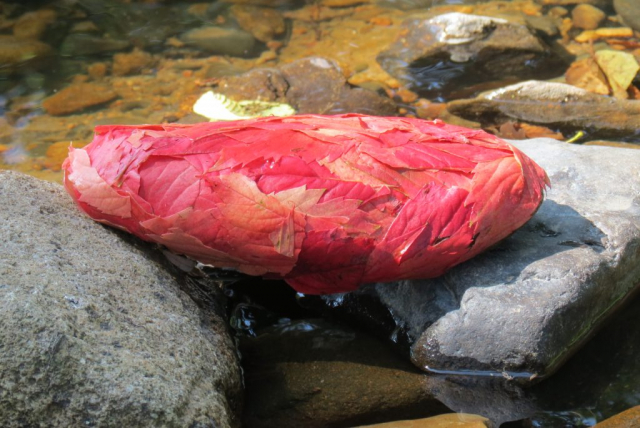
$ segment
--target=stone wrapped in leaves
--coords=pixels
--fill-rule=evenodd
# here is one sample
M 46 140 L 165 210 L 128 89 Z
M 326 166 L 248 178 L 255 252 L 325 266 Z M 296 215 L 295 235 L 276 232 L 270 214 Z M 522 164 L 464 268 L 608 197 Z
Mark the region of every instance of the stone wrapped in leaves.
M 513 146 L 486 132 L 416 119 L 347 114 L 339 116 L 306 115 L 184 125 L 98 126 L 92 143 L 83 149 L 72 149 L 64 165 L 66 188 L 81 208 L 97 221 L 124 229 L 145 240 L 163 244 L 171 250 L 212 266 L 233 268 L 244 273 L 284 279 L 294 288 L 302 293 L 319 294 L 351 291 L 364 283 L 435 277 L 486 249 L 524 224 L 540 206 L 548 179 L 542 169 Z

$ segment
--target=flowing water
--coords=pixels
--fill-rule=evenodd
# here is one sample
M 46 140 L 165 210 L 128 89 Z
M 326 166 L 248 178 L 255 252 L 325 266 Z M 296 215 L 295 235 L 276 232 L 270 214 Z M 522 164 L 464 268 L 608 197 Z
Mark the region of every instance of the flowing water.
M 633 10 L 618 16 L 611 1 L 545 0 L 481 1 L 453 0 L 235 0 L 206 2 L 158 0 L 45 0 L 32 2 L 0 1 L 0 168 L 17 170 L 52 181 L 62 181 L 61 165 L 70 145 L 81 147 L 90 142 L 95 124 L 190 123 L 208 120 L 193 110 L 196 100 L 209 90 L 219 94 L 236 114 L 239 101 L 259 112 L 265 102 L 287 105 L 304 114 L 353 112 L 438 118 L 515 139 L 544 136 L 578 143 L 640 147 L 640 80 L 637 76 L 640 46 Z M 402 338 L 394 350 L 369 334 L 318 319 L 319 313 L 299 305 L 294 294 L 281 284 L 246 280 L 227 289 L 235 305 L 229 312 L 245 358 L 247 381 L 247 421 L 256 426 L 313 426 L 296 418 L 303 403 L 316 403 L 315 424 L 340 426 L 428 416 L 449 411 L 480 413 L 507 427 L 588 427 L 622 410 L 640 404 L 640 300 L 636 299 L 553 377 L 527 390 L 494 382 L 452 380 L 426 376 L 408 364 Z M 572 103 L 544 98 L 514 98 L 500 105 L 487 102 L 470 103 L 479 94 L 531 79 L 565 83 L 585 89 L 586 95 Z M 464 34 L 457 28 L 442 31 L 419 23 L 450 11 L 487 16 L 518 25 L 484 46 L 480 41 L 472 52 L 459 47 L 470 34 L 503 31 L 499 21 Z M 323 373 L 331 377 L 323 393 L 311 387 Z M 458 37 L 462 39 L 445 48 L 435 42 Z M 355 413 L 343 402 L 363 402 Z M 266 350 L 275 345 L 282 353 L 274 356 Z M 263 68 L 279 78 L 264 78 Z M 280 399 L 267 396 L 269 391 L 281 393 Z M 580 3 L 595 5 L 576 12 Z

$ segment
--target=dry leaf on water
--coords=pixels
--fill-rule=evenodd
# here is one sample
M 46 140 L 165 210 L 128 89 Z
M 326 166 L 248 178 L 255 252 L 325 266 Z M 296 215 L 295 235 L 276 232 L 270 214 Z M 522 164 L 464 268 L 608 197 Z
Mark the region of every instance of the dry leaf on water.
M 620 99 L 628 99 L 627 90 L 640 69 L 640 66 L 633 55 L 625 52 L 609 50 L 603 50 L 595 52 L 595 60 L 606 76 L 613 92 L 613 96 Z

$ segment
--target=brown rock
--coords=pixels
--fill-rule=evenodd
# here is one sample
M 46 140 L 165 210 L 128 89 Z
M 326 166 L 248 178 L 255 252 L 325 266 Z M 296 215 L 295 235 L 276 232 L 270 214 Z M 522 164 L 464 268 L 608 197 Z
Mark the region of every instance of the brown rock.
M 106 63 L 102 62 L 98 62 L 92 64 L 88 66 L 87 71 L 90 77 L 95 80 L 99 80 L 105 76 L 107 71 L 107 67 Z
M 58 116 L 78 112 L 86 108 L 102 104 L 110 101 L 116 98 L 118 95 L 107 86 L 91 83 L 81 83 L 69 86 L 65 88 L 53 95 L 43 100 L 42 107 L 51 115 Z
M 283 16 L 276 9 L 255 6 L 243 5 L 235 5 L 231 7 L 231 13 L 242 29 L 251 33 L 257 39 L 263 42 L 267 42 L 271 40 L 277 35 L 284 33 L 285 29 L 285 24 Z
M 586 30 L 595 30 L 602 22 L 606 18 L 606 14 L 601 10 L 596 7 L 589 4 L 580 4 L 574 8 L 572 12 L 573 24 L 575 27 Z
M 44 63 L 42 59 L 51 53 L 51 49 L 49 45 L 32 39 L 23 39 L 9 35 L 0 35 L 0 75 L 5 74 L 11 74 L 19 71 L 23 68 L 34 67 L 34 68 L 41 67 Z
M 477 415 L 461 413 L 450 413 L 423 419 L 397 421 L 372 425 L 363 426 L 359 428 L 486 428 L 492 426 L 487 418 Z
M 255 428 L 319 428 L 331 426 L 350 426 L 374 423 L 381 420 L 429 417 L 447 410 L 426 391 L 431 379 L 420 374 L 416 370 L 377 340 L 352 329 L 331 324 L 323 320 L 296 320 L 289 324 L 265 329 L 254 338 L 248 338 L 240 343 L 240 350 L 243 356 L 246 389 L 245 398 L 244 426 Z
M 57 15 L 55 11 L 50 9 L 42 9 L 40 10 L 26 13 L 20 16 L 13 27 L 13 32 L 16 37 L 32 39 L 39 39 L 43 34 L 49 25 L 55 22 Z
M 139 74 L 142 70 L 150 65 L 153 61 L 153 57 L 148 53 L 138 49 L 134 49 L 131 53 L 127 53 L 115 54 L 113 57 L 112 74 L 116 76 L 122 76 L 134 74 Z
M 636 406 L 597 424 L 594 428 L 634 428 L 640 426 L 640 406 Z

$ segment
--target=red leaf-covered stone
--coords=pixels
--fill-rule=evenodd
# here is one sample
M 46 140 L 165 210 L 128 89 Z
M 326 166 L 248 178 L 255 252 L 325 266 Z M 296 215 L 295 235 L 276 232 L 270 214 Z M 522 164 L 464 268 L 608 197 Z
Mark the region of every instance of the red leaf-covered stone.
M 234 268 L 248 274 L 283 278 L 299 292 L 318 294 L 351 291 L 363 283 L 434 277 L 470 258 L 512 233 L 529 219 L 540 205 L 548 180 L 545 171 L 511 145 L 483 131 L 415 119 L 374 117 L 351 114 L 338 116 L 310 115 L 188 125 L 97 126 L 94 141 L 83 149 L 72 149 L 64 165 L 66 188 L 81 208 L 96 220 L 128 231 L 145 240 L 155 242 L 209 265 Z

